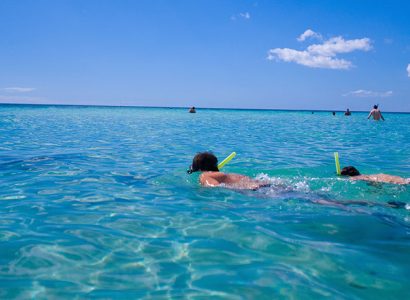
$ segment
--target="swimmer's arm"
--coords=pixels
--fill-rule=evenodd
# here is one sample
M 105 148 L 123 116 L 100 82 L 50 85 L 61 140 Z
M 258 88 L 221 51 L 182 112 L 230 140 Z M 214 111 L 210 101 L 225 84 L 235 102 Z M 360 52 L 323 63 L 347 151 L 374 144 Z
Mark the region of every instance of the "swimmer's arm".
M 373 112 L 373 109 L 369 114 L 367 118 L 368 119 L 372 116 Z
M 385 120 L 381 112 L 380 111 L 380 116 L 383 121 L 385 121 Z

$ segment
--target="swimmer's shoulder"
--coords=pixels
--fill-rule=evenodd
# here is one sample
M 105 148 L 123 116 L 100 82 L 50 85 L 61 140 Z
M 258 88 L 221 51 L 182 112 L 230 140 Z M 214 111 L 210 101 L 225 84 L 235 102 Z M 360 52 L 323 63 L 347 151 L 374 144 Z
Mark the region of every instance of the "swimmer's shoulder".
M 350 177 L 351 180 L 360 180 L 377 182 L 381 182 L 386 180 L 389 175 L 383 174 L 371 174 L 367 175 L 361 175 Z
M 367 181 L 372 179 L 367 175 L 358 175 L 356 176 L 349 177 L 349 179 L 354 181 L 359 180 L 363 180 Z
M 201 184 L 205 186 L 214 186 L 218 185 L 223 182 L 226 175 L 225 173 L 213 171 L 206 171 L 208 172 L 204 172 L 201 174 L 199 179 Z

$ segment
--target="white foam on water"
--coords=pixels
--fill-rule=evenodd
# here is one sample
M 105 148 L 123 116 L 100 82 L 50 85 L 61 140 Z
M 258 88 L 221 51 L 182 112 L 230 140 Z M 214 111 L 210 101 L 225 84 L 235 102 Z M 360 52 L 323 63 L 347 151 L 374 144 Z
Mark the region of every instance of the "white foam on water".
M 292 192 L 307 193 L 311 192 L 310 187 L 306 179 L 300 180 L 285 179 L 278 177 L 271 177 L 266 174 L 262 173 L 256 176 L 255 179 L 260 181 L 267 182 L 271 185 L 269 189 L 269 194 L 273 193 L 276 194 L 286 192 Z

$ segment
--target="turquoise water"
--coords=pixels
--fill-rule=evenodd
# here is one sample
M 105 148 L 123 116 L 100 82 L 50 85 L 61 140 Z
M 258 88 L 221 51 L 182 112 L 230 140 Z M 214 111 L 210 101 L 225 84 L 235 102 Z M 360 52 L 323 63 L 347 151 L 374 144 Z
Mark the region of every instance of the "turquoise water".
M 410 203 L 410 188 L 405 186 L 374 185 L 337 178 L 334 173 L 333 151 L 339 151 L 342 165 L 354 165 L 363 173 L 381 172 L 410 177 L 410 114 L 385 114 L 386 122 L 367 121 L 365 113 L 355 113 L 349 118 L 328 113 L 261 111 L 200 110 L 195 115 L 181 109 L 30 106 L 3 106 L 0 110 L 0 298 L 112 298 L 275 299 L 282 298 L 305 299 L 404 299 L 409 297 L 410 269 L 410 210 L 379 206 L 339 205 L 318 205 L 314 199 L 326 199 L 330 201 L 365 200 L 382 204 L 392 200 Z M 220 188 L 202 188 L 197 184 L 198 174 L 187 175 L 185 171 L 197 151 L 212 150 L 221 160 L 234 150 L 239 154 L 224 170 L 271 180 L 273 187 L 255 192 L 237 192 Z

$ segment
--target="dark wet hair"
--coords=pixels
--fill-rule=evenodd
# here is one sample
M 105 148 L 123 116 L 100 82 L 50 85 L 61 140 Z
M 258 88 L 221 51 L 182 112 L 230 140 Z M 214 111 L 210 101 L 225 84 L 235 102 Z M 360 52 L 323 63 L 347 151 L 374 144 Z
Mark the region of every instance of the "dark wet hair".
M 195 155 L 193 159 L 192 165 L 190 167 L 187 172 L 190 174 L 197 171 L 219 171 L 218 166 L 218 161 L 217 157 L 213 154 L 209 152 L 203 152 Z
M 374 105 L 373 108 L 376 109 L 378 108 L 378 105 Z
M 360 175 L 360 173 L 355 167 L 351 166 L 346 166 L 348 167 L 344 167 L 341 171 L 341 175 L 350 176 L 356 176 Z

